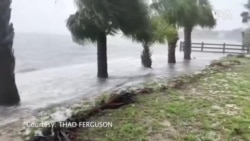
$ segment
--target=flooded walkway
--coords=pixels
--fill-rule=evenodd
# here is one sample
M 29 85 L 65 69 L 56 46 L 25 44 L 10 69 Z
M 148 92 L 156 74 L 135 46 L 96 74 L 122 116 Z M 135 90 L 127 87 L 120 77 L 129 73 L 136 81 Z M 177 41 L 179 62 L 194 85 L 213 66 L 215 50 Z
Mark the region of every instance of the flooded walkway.
M 63 67 L 41 70 L 25 73 L 18 73 L 16 76 L 17 82 L 22 102 L 20 107 L 0 108 L 0 126 L 35 114 L 35 112 L 45 108 L 49 108 L 53 106 L 65 106 L 65 103 L 71 104 L 88 98 L 92 98 L 108 90 L 119 87 L 129 86 L 159 78 L 171 78 L 186 73 L 190 73 L 202 69 L 213 60 L 223 56 L 220 54 L 215 54 L 193 53 L 194 60 L 188 61 L 184 61 L 182 58 L 183 54 L 181 52 L 177 52 L 177 63 L 174 65 L 167 64 L 167 55 L 153 55 L 153 69 L 143 69 L 140 64 L 140 59 L 133 57 L 123 58 L 114 60 L 110 59 L 109 64 L 109 80 L 101 81 L 96 78 L 96 63 L 94 62 L 87 64 L 83 64 Z

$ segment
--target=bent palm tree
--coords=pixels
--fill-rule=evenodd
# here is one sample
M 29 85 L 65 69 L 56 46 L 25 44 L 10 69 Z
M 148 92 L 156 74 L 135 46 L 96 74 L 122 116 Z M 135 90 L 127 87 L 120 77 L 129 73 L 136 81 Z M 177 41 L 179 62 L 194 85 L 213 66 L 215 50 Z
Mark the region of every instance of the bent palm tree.
M 98 76 L 100 78 L 108 78 L 107 51 L 107 35 L 114 35 L 117 31 L 121 30 L 126 36 L 132 36 L 145 28 L 144 24 L 149 22 L 148 11 L 145 3 L 141 0 L 80 0 L 75 0 L 78 8 L 77 12 L 69 17 L 67 24 L 68 28 L 71 32 L 73 37 L 73 40 L 81 44 L 88 40 L 92 42 L 97 42 L 97 46 Z
M 0 105 L 13 105 L 18 104 L 20 100 L 15 82 L 15 77 L 14 73 L 15 65 L 15 60 L 14 53 L 12 48 L 14 36 L 14 31 L 13 26 L 10 22 L 11 12 L 10 6 L 11 4 L 11 0 L 1 0 L 0 3 Z
M 143 49 L 141 56 L 141 64 L 146 68 L 151 68 L 152 64 L 151 53 L 150 48 L 154 41 L 153 36 L 154 32 L 151 21 L 146 22 L 148 23 L 144 23 L 144 28 L 142 28 L 142 30 L 128 37 L 131 37 L 133 41 L 135 41 L 141 43 L 142 43 Z

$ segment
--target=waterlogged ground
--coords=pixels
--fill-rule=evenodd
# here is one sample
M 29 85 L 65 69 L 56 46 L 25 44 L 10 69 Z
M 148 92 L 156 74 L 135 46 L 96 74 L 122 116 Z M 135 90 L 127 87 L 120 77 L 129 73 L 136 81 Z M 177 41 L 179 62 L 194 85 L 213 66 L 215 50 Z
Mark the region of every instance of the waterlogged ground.
M 177 52 L 177 63 L 174 65 L 170 65 L 166 64 L 167 56 L 165 52 L 161 51 L 163 55 L 154 54 L 153 59 L 153 69 L 143 69 L 140 64 L 139 56 L 120 59 L 113 59 L 109 61 L 109 71 L 110 77 L 105 81 L 99 81 L 96 77 L 96 62 L 84 64 L 41 70 L 25 73 L 17 73 L 16 77 L 20 95 L 21 97 L 21 105 L 18 107 L 12 107 L 8 108 L 0 107 L 0 127 L 9 123 L 15 122 L 21 119 L 37 115 L 37 112 L 44 111 L 53 107 L 56 107 L 68 105 L 69 106 L 87 99 L 91 100 L 105 91 L 127 86 L 136 85 L 143 82 L 159 78 L 170 78 L 186 73 L 191 73 L 197 70 L 203 69 L 207 65 L 214 59 L 217 59 L 224 55 L 218 54 L 213 54 L 193 53 L 193 57 L 197 57 L 190 62 L 183 61 L 183 56 L 182 52 Z M 165 51 L 165 47 L 161 49 Z
M 147 81 L 151 81 L 160 78 L 164 78 L 168 79 L 186 73 L 191 73 L 197 70 L 201 70 L 213 60 L 220 58 L 226 54 L 192 53 L 192 61 L 183 61 L 183 52 L 176 51 L 177 63 L 174 65 L 167 64 L 167 45 L 156 45 L 152 47 L 153 69 L 142 69 L 141 64 L 140 57 L 142 49 L 141 44 L 134 43 L 128 39 L 124 39 L 120 37 L 109 38 L 108 47 L 109 75 L 109 79 L 105 81 L 99 81 L 96 77 L 96 49 L 92 43 L 84 46 L 77 46 L 72 42 L 70 37 L 61 37 L 52 35 L 48 36 L 32 35 L 27 36 L 23 35 L 17 36 L 14 47 L 17 60 L 16 75 L 16 81 L 21 99 L 21 105 L 17 107 L 0 107 L 0 141 L 9 139 L 2 139 L 1 137 L 9 133 L 17 135 L 22 125 L 26 121 L 32 121 L 42 115 L 50 113 L 57 107 L 60 111 L 75 104 L 80 103 L 85 100 L 92 100 L 98 95 L 104 94 L 103 92 L 123 87 L 136 85 Z M 56 119 L 66 118 L 64 116 L 58 115 Z M 15 141 L 12 137 L 10 141 Z M 15 127 L 15 132 L 12 131 Z M 220 43 L 223 41 L 217 41 Z
M 192 61 L 183 61 L 183 52 L 179 52 L 177 47 L 176 52 L 177 63 L 174 65 L 167 65 L 167 45 L 154 45 L 152 48 L 153 69 L 142 69 L 141 64 L 140 57 L 142 50 L 141 44 L 132 42 L 130 39 L 125 38 L 121 35 L 113 37 L 109 37 L 108 48 L 109 79 L 105 81 L 99 81 L 96 77 L 96 48 L 94 44 L 86 44 L 82 46 L 79 46 L 73 43 L 70 36 L 64 36 L 32 34 L 17 34 L 14 46 L 17 63 L 16 70 L 16 81 L 21 99 L 21 105 L 17 107 L 12 107 L 8 108 L 0 107 L 0 127 L 4 126 L 7 124 L 12 123 L 21 119 L 26 119 L 35 115 L 40 111 L 46 111 L 53 107 L 66 106 L 65 102 L 69 106 L 87 99 L 94 99 L 95 96 L 101 94 L 105 91 L 114 89 L 120 87 L 135 85 L 149 80 L 160 78 L 171 78 L 186 73 L 190 73 L 202 69 L 214 59 L 219 59 L 224 54 L 192 53 Z M 207 41 L 205 42 L 218 43 L 232 43 L 232 41 Z
M 81 131 L 79 137 L 79 141 L 87 140 L 96 141 L 169 141 L 250 141 L 250 58 L 240 59 L 243 64 L 235 66 L 224 71 L 202 77 L 195 82 L 186 85 L 180 89 L 173 89 L 166 91 L 157 91 L 149 95 L 139 96 L 136 103 L 117 110 L 105 112 L 104 116 L 98 116 L 91 119 L 94 121 L 106 121 L 113 122 L 113 128 L 93 128 Z

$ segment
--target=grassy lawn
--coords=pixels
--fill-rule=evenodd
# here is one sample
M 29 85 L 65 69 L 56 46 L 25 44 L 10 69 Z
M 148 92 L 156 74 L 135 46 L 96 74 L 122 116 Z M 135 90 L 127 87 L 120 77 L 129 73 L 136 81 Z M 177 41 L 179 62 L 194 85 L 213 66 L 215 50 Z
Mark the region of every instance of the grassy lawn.
M 225 71 L 202 77 L 196 81 L 186 85 L 179 89 L 173 89 L 162 91 L 157 91 L 151 94 L 137 96 L 136 103 L 126 106 L 116 110 L 105 111 L 99 115 L 92 118 L 91 121 L 104 121 L 113 122 L 113 128 L 91 128 L 79 130 L 79 141 L 250 141 L 250 58 L 243 58 L 239 60 L 243 63 Z

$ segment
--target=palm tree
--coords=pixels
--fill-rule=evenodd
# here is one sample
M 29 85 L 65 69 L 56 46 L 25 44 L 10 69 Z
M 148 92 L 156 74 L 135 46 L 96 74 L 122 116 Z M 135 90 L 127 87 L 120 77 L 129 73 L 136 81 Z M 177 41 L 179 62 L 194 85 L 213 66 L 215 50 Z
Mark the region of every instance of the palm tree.
M 10 0 L 1 0 L 0 3 L 0 105 L 14 105 L 19 103 L 20 99 L 17 88 L 15 82 L 15 76 L 14 72 L 15 66 L 15 60 L 14 53 L 12 48 L 14 36 L 14 31 L 13 26 L 14 25 L 10 24 L 11 10 L 10 6 L 12 1 Z
M 153 25 L 154 29 L 153 36 L 154 42 L 156 42 L 162 44 L 168 43 L 168 63 L 176 63 L 175 51 L 177 42 L 178 40 L 178 34 L 177 27 L 169 22 L 167 22 L 167 20 L 160 16 L 156 16 L 152 18 Z
M 161 12 L 165 18 L 165 19 L 169 19 L 167 20 L 174 25 L 176 25 L 184 28 L 184 42 L 185 40 L 184 49 L 184 59 L 191 59 L 191 34 L 194 27 L 197 26 L 212 28 L 216 23 L 212 13 L 212 9 L 210 4 L 208 0 L 158 0 L 154 0 L 154 2 L 153 6 L 157 8 L 157 10 Z M 176 41 L 177 43 L 178 38 L 176 38 L 171 45 L 173 45 Z
M 168 63 L 176 63 L 176 59 L 175 54 L 176 45 L 179 39 L 178 34 L 178 21 L 181 15 L 183 14 L 180 12 L 182 9 L 181 4 L 178 4 L 182 1 L 178 0 L 153 0 L 151 7 L 156 10 L 160 18 L 157 18 L 158 24 L 158 30 L 157 30 L 159 35 L 157 36 L 164 37 L 161 39 L 167 39 L 168 43 Z
M 141 56 L 141 61 L 142 65 L 146 68 L 151 68 L 152 66 L 152 61 L 151 54 L 152 56 L 150 49 L 151 44 L 149 43 L 143 43 L 143 50 Z
M 211 28 L 215 26 L 216 24 L 216 20 L 215 20 L 212 12 L 212 8 L 208 0 L 198 0 L 199 4 L 197 4 L 197 0 L 181 0 L 182 2 L 180 3 L 182 8 L 180 12 L 182 13 L 182 17 L 179 18 L 178 24 L 184 28 L 184 59 L 188 59 L 187 60 L 191 59 L 191 37 L 192 31 L 196 26 L 200 26 L 203 28 L 208 27 L 206 28 Z
M 177 40 L 175 40 L 176 42 L 174 43 L 174 39 L 179 36 L 178 35 L 176 28 L 172 25 L 167 22 L 162 17 L 158 15 L 152 14 L 149 23 L 147 23 L 147 28 L 137 34 L 136 35 L 136 36 L 132 38 L 138 42 L 141 42 L 143 47 L 143 51 L 141 55 L 141 59 L 142 65 L 146 68 L 151 68 L 152 64 L 151 54 L 150 47 L 155 43 L 165 44 L 167 41 L 169 44 L 169 60 L 168 58 L 169 63 L 174 63 L 176 62 L 175 55 L 175 49 Z
M 97 76 L 100 78 L 108 78 L 107 51 L 107 35 L 115 35 L 118 31 L 122 31 L 125 35 L 130 37 L 146 28 L 144 25 L 149 22 L 148 11 L 147 7 L 143 0 L 76 0 L 76 2 L 78 9 L 76 13 L 70 16 L 67 22 L 68 29 L 71 31 L 73 39 L 76 43 L 82 44 L 86 41 L 90 41 L 96 43 L 97 41 L 97 50 L 98 72 Z
M 141 56 L 141 63 L 143 67 L 147 68 L 151 68 L 152 64 L 151 53 L 150 48 L 153 43 L 154 43 L 153 38 L 153 29 L 152 24 L 149 17 L 148 16 L 148 21 L 144 23 L 144 28 L 139 28 L 142 30 L 138 30 L 136 33 L 129 36 L 133 41 L 137 42 L 142 43 L 143 49 Z

